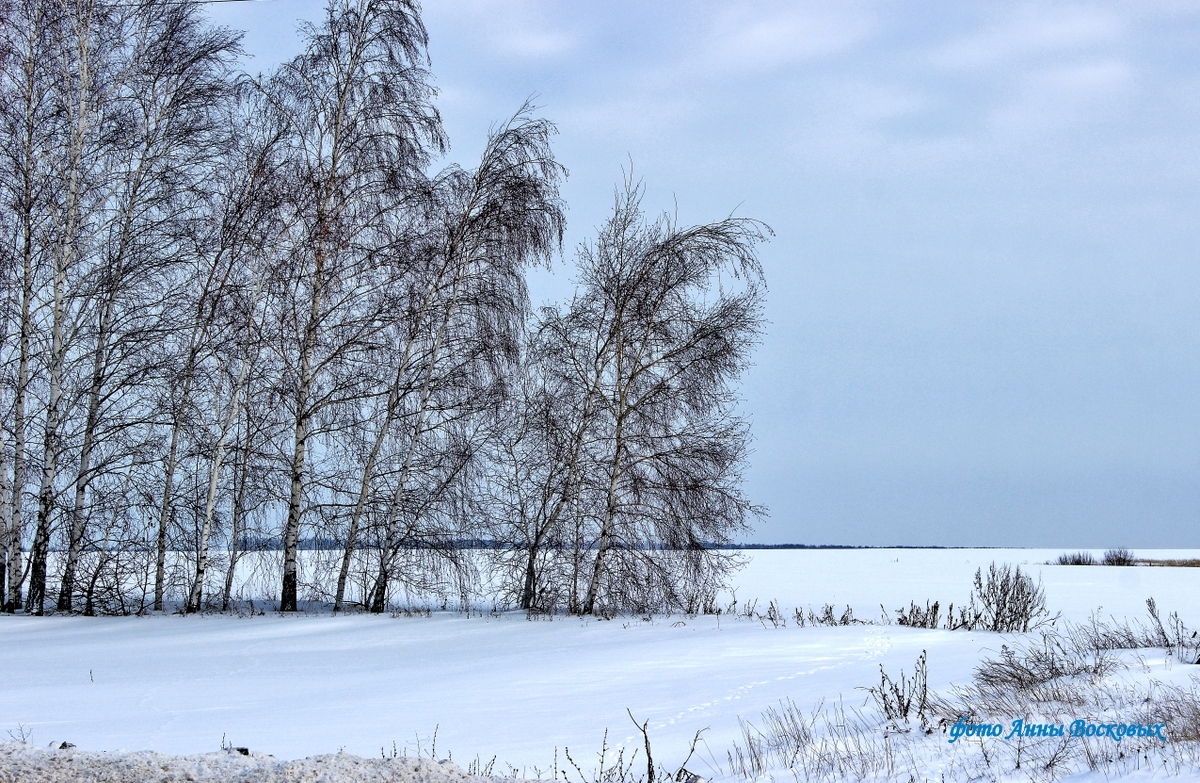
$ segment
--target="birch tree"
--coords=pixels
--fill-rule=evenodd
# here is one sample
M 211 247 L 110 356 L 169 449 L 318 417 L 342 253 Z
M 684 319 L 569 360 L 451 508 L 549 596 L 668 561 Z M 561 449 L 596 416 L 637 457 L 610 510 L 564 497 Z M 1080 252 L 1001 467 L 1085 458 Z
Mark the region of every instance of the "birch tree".
M 272 250 L 282 233 L 280 180 L 275 174 L 283 128 L 255 85 L 243 82 L 221 116 L 222 129 L 217 135 L 221 154 L 212 163 L 205 217 L 189 236 L 187 257 L 191 265 L 172 320 L 178 327 L 172 349 L 173 358 L 163 406 L 167 413 L 167 445 L 163 460 L 163 486 L 157 513 L 154 609 L 163 610 L 170 525 L 175 502 L 176 474 L 183 454 L 195 441 L 207 441 L 211 473 L 203 526 L 211 525 L 226 438 L 245 407 L 246 385 L 257 379 L 250 370 L 264 348 L 261 322 L 266 276 L 273 260 Z M 217 442 L 198 434 L 218 422 Z M 235 366 L 233 384 L 221 389 L 230 366 Z M 205 571 L 198 554 L 198 570 L 190 595 Z M 207 414 L 214 407 L 219 410 L 214 417 Z
M 388 243 L 387 220 L 415 192 L 425 187 L 423 171 L 432 153 L 444 150 L 444 140 L 425 66 L 426 33 L 415 5 L 407 0 L 333 0 L 321 27 L 305 27 L 306 52 L 281 68 L 265 87 L 286 118 L 289 176 L 297 225 L 288 241 L 289 257 L 271 274 L 281 330 L 277 344 L 286 369 L 281 384 L 291 422 L 289 477 L 283 535 L 284 558 L 280 610 L 296 611 L 298 578 L 297 553 L 312 458 L 310 441 L 318 435 L 322 417 L 359 395 L 352 387 L 368 368 L 369 346 L 383 323 L 377 314 L 386 275 L 376 267 L 379 250 Z
M 566 525 L 570 520 L 567 504 L 574 498 L 573 487 L 578 478 L 583 437 L 575 421 L 586 418 L 586 412 L 563 403 L 539 372 L 536 358 L 528 356 L 513 393 L 503 407 L 497 422 L 498 430 L 491 443 L 481 500 L 491 536 L 504 544 L 491 550 L 506 578 L 506 595 L 522 610 L 552 611 L 562 605 L 571 605 L 569 585 L 572 576 L 561 555 L 570 538 Z
M 49 93 L 55 119 L 51 126 L 54 141 L 47 157 L 56 186 L 49 203 L 50 239 L 48 253 L 46 337 L 40 351 L 46 387 L 42 417 L 41 472 L 37 496 L 37 518 L 30 556 L 30 582 L 25 604 L 27 613 L 42 614 L 46 597 L 47 557 L 58 505 L 60 461 L 65 457 L 64 421 L 68 413 L 65 384 L 79 380 L 72 371 L 74 341 L 88 305 L 80 290 L 87 260 L 94 251 L 99 237 L 96 215 L 103 202 L 104 173 L 114 129 L 113 88 L 118 75 L 114 51 L 121 45 L 123 9 L 83 0 L 57 0 L 50 5 L 56 14 L 50 34 L 50 62 L 54 70 Z
M 85 416 L 75 478 L 65 561 L 57 605 L 58 611 L 71 611 L 76 568 L 88 519 L 87 490 L 105 466 L 93 464 L 99 448 L 108 452 L 108 468 L 132 459 L 121 439 L 145 440 L 150 434 L 149 388 L 135 390 L 155 376 L 161 339 L 171 328 L 163 303 L 172 291 L 189 220 L 195 220 L 204 200 L 197 197 L 224 142 L 218 118 L 231 91 L 230 67 L 241 36 L 207 25 L 197 4 L 166 0 L 143 0 L 121 27 L 122 49 L 115 53 L 121 78 L 106 98 L 117 114 L 109 145 L 124 154 L 112 154 L 104 173 L 111 189 L 99 218 L 104 221 L 99 262 L 85 289 L 92 321 L 85 349 L 88 355 Z
M 397 575 L 396 562 L 406 548 L 417 546 L 427 550 L 454 537 L 454 527 L 438 523 L 453 517 L 471 465 L 479 459 L 488 428 L 483 419 L 494 414 L 507 393 L 507 380 L 517 357 L 529 303 L 523 274 L 531 264 L 548 263 L 561 240 L 565 217 L 558 190 L 564 171 L 554 159 L 548 142 L 555 129 L 526 106 L 490 135 L 479 167 L 469 171 L 452 166 L 433 180 L 434 219 L 413 258 L 398 258 L 395 320 L 389 331 L 398 347 L 388 358 L 390 385 L 378 396 L 383 408 L 373 419 L 375 437 L 363 467 L 340 570 L 335 605 L 339 610 L 364 505 L 371 491 L 391 497 L 377 512 L 378 567 L 368 604 L 372 612 L 384 611 L 389 582 Z M 382 454 L 387 470 L 379 471 Z
M 237 599 L 237 572 L 248 548 L 282 547 L 279 610 L 296 611 L 302 589 L 342 610 L 351 602 L 381 613 L 402 589 L 461 590 L 474 576 L 463 544 L 490 535 L 512 546 L 495 550 L 517 606 L 600 614 L 620 608 L 698 608 L 735 562 L 710 545 L 730 541 L 757 512 L 739 488 L 750 437 L 734 390 L 762 326 L 763 277 L 754 252 L 768 229 L 736 217 L 693 228 L 643 216 L 640 187 L 628 184 L 597 238 L 578 251 L 578 293 L 565 304 L 531 314 L 524 276 L 561 252 L 565 210 L 559 190 L 566 173 L 551 154 L 552 125 L 527 105 L 490 132 L 477 166 L 431 169 L 446 145 L 427 68 L 427 37 L 414 0 L 331 0 L 321 23 L 303 28 L 304 52 L 266 78 L 233 77 L 239 35 L 208 25 L 192 0 L 0 0 L 0 601 L 5 611 L 94 613 L 162 610 L 177 596 L 188 612 Z M 310 534 L 331 551 L 301 564 L 299 551 Z
M 576 525 L 591 532 L 575 551 L 587 555 L 575 610 L 587 614 L 618 608 L 699 608 L 694 604 L 710 596 L 732 560 L 710 545 L 729 542 L 759 510 L 744 497 L 739 486 L 749 444 L 749 425 L 737 414 L 734 382 L 745 368 L 762 327 L 763 276 L 754 251 L 767 229 L 753 220 L 736 218 L 685 228 L 668 215 L 647 223 L 641 210 L 641 187 L 628 183 L 595 242 L 582 245 L 578 254 L 579 292 L 565 310 L 547 312 L 541 330 L 554 350 L 546 371 L 558 374 L 556 385 L 575 390 L 564 397 L 580 411 L 571 459 L 587 461 L 587 470 L 563 483 L 577 502 Z
M 4 230 L 0 262 L 4 283 L 4 339 L 0 353 L 5 428 L 0 429 L 0 445 L 5 449 L 4 462 L 11 460 L 11 480 L 6 465 L 3 542 L 6 562 L 2 604 L 3 610 L 11 613 L 20 607 L 26 565 L 22 554 L 26 524 L 25 495 L 27 480 L 33 350 L 38 331 L 35 316 L 39 305 L 36 295 L 46 267 L 48 204 L 50 180 L 47 162 L 53 143 L 53 108 L 50 96 L 51 60 L 54 20 L 51 5 L 37 0 L 8 0 L 0 11 L 0 165 L 0 229 Z
M 222 217 L 209 244 L 214 249 L 211 268 L 223 270 L 220 284 L 207 287 L 203 294 L 206 300 L 194 324 L 198 342 L 205 346 L 204 357 L 189 347 L 189 360 L 192 373 L 203 358 L 205 398 L 212 407 L 210 416 L 197 415 L 204 420 L 204 449 L 208 475 L 203 514 L 199 528 L 196 562 L 185 610 L 191 612 L 201 609 L 211 538 L 218 503 L 222 471 L 239 419 L 246 419 L 244 430 L 253 433 L 247 401 L 251 384 L 261 379 L 267 274 L 272 262 L 271 246 L 281 233 L 278 206 L 281 196 L 269 171 L 277 162 L 275 156 L 281 133 L 277 123 L 236 116 L 259 130 L 236 141 L 226 170 L 230 192 L 224 193 Z M 240 480 L 234 479 L 224 487 L 231 496 L 231 546 L 236 550 L 246 477 L 245 462 L 253 439 L 247 437 Z M 226 604 L 237 556 L 231 553 L 224 600 Z M 255 99 L 249 105 L 261 105 Z

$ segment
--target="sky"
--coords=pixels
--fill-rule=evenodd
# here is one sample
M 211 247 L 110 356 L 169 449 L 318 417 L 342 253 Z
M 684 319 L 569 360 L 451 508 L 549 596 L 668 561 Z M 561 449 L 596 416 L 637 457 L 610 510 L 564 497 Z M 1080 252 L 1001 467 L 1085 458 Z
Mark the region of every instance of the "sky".
M 530 283 L 537 304 L 566 298 L 574 249 L 605 220 L 626 169 L 645 182 L 647 210 L 677 212 L 681 223 L 704 223 L 734 214 L 764 220 L 776 235 L 760 252 L 769 285 L 766 334 L 740 389 L 756 438 L 744 489 L 771 511 L 745 540 L 815 544 L 1082 547 L 1199 547 L 1200 539 L 1200 6 L 1190 2 L 775 2 L 567 2 L 563 0 L 428 0 L 422 5 L 440 110 L 452 147 L 447 160 L 467 165 L 481 152 L 488 129 L 534 95 L 542 115 L 557 123 L 556 155 L 567 168 L 568 231 L 562 261 Z M 208 5 L 215 22 L 245 31 L 246 69 L 264 72 L 301 51 L 297 20 L 320 21 L 323 0 L 260 0 Z

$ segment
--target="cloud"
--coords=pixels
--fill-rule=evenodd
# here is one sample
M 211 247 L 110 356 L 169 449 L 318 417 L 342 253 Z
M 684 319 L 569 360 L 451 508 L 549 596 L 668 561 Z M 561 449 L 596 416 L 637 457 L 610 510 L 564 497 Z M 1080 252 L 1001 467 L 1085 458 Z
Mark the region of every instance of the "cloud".
M 998 106 L 990 113 L 989 124 L 992 133 L 1004 136 L 1010 135 L 1041 134 L 1066 126 L 1094 122 L 1098 115 L 1104 115 L 1124 104 L 1126 95 L 1135 82 L 1135 71 L 1131 65 L 1119 59 L 1099 59 L 1040 69 L 1027 75 L 1010 101 Z
M 985 20 L 986 29 L 975 30 L 934 49 L 929 60 L 933 64 L 952 69 L 970 69 L 1011 66 L 1015 61 L 1027 61 L 1031 58 L 1073 53 L 1111 44 L 1121 39 L 1124 27 L 1116 16 L 1094 9 L 1045 6 L 1019 8 L 1001 20 Z
M 873 16 L 845 5 L 837 9 L 793 8 L 764 13 L 761 8 L 736 8 L 717 15 L 707 34 L 707 46 L 697 54 L 696 61 L 703 62 L 706 69 L 739 72 L 758 72 L 771 70 L 799 62 L 832 56 L 854 48 L 869 39 L 873 31 Z
M 523 59 L 549 59 L 563 56 L 575 49 L 578 44 L 578 37 L 571 32 L 559 29 L 513 29 L 506 34 L 493 39 L 496 50 L 508 55 Z
M 487 51 L 509 61 L 528 61 L 532 63 L 563 58 L 577 51 L 583 43 L 578 24 L 563 19 L 557 8 L 530 0 L 456 0 L 452 2 L 433 1 L 425 5 L 425 17 L 428 23 L 439 26 L 452 25 L 460 35 L 466 33 L 469 37 L 463 50 Z
M 1049 69 L 1040 74 L 1039 81 L 1048 88 L 1056 91 L 1060 97 L 1067 95 L 1084 97 L 1107 93 L 1127 87 L 1132 83 L 1134 71 L 1130 64 L 1117 60 L 1076 63 L 1066 67 Z

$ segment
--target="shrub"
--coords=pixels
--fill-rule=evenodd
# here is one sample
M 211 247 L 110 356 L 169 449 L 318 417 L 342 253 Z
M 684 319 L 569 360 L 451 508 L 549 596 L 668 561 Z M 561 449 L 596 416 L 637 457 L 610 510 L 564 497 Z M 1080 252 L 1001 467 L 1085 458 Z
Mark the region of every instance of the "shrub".
M 852 607 L 847 605 L 840 615 L 836 614 L 832 604 L 825 604 L 819 614 L 809 608 L 807 615 L 798 608 L 794 609 L 794 620 L 797 627 L 802 627 L 806 625 L 817 626 L 843 626 L 859 624 L 871 624 L 870 620 L 861 620 L 854 617 Z
M 1052 564 L 1057 565 L 1088 566 L 1097 565 L 1097 561 L 1091 553 L 1083 551 L 1061 554 Z
M 945 627 L 949 630 L 983 630 L 1006 633 L 1027 632 L 1053 620 L 1045 606 L 1045 597 L 1040 582 L 1035 584 L 1032 578 L 1020 570 L 1019 566 L 1014 569 L 1007 564 L 997 566 L 994 562 L 990 564 L 985 580 L 982 569 L 978 569 L 974 577 L 974 586 L 967 606 L 960 608 L 956 616 L 951 605 Z
M 923 608 L 911 601 L 909 610 L 900 609 L 896 611 L 898 625 L 912 627 L 934 629 L 938 628 L 939 618 L 939 602 L 935 601 L 931 604 L 927 601 Z
M 690 750 L 683 762 L 674 772 L 660 764 L 655 764 L 648 730 L 649 722 L 639 723 L 627 709 L 630 718 L 642 736 L 645 753 L 646 774 L 634 771 L 641 767 L 637 763 L 637 750 L 636 746 L 626 760 L 624 745 L 619 745 L 614 759 L 611 755 L 607 740 L 608 730 L 605 730 L 601 748 L 598 754 L 598 766 L 587 773 L 570 754 L 569 748 L 563 748 L 567 763 L 576 773 L 578 781 L 571 775 L 568 766 L 559 767 L 556 748 L 552 780 L 564 783 L 654 783 L 658 781 L 680 783 L 699 783 L 705 779 L 686 769 L 702 739 L 703 730 L 697 731 L 693 737 Z M 515 774 L 501 777 L 491 777 L 493 781 L 501 779 L 514 780 L 518 778 Z M 541 771 L 534 767 L 535 780 L 541 779 Z M 477 764 L 469 773 L 478 774 L 480 769 Z M 489 776 L 491 765 L 485 768 L 484 776 Z M 511 774 L 518 771 L 509 765 Z
M 1102 563 L 1103 565 L 1114 566 L 1131 566 L 1136 565 L 1136 559 L 1134 555 L 1130 550 L 1123 548 L 1109 549 L 1104 553 Z
M 865 688 L 872 696 L 881 712 L 894 727 L 898 728 L 901 721 L 907 724 L 911 713 L 915 713 L 924 723 L 928 703 L 926 651 L 919 656 L 912 677 L 906 677 L 902 670 L 896 680 L 891 680 L 880 663 L 880 684 L 878 688 L 873 687 Z

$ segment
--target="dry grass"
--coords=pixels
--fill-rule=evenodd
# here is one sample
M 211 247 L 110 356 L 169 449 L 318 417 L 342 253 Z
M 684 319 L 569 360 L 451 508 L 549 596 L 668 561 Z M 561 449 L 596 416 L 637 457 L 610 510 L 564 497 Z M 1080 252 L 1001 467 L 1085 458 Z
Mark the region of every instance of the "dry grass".
M 1105 622 L 1094 614 L 1086 623 L 1067 624 L 1063 632 L 1074 648 L 1082 650 L 1108 650 L 1154 648 L 1164 648 L 1179 661 L 1190 664 L 1200 663 L 1200 632 L 1194 630 L 1182 621 L 1177 612 L 1173 612 L 1162 619 L 1154 598 L 1146 600 L 1148 622 L 1133 620 L 1119 622 L 1112 618 Z
M 1125 677 L 1137 655 L 1119 654 L 1120 650 L 1165 649 L 1182 664 L 1194 661 L 1199 637 L 1173 613 L 1163 619 L 1153 601 L 1147 601 L 1148 621 L 1068 623 L 1013 639 L 991 659 L 982 661 L 969 684 L 942 694 L 930 694 L 919 723 L 906 721 L 883 695 L 892 693 L 886 674 L 880 688 L 865 688 L 875 694 L 878 710 L 857 711 L 839 703 L 804 713 L 790 700 L 764 712 L 756 722 L 742 721 L 742 738 L 727 755 L 729 774 L 755 779 L 809 781 L 862 780 L 895 781 L 971 781 L 1019 778 L 1041 783 L 1090 770 L 1111 778 L 1139 770 L 1169 776 L 1200 770 L 1200 679 L 1185 687 Z M 1119 743 L 1101 736 L 964 736 L 950 743 L 950 728 L 960 721 L 1002 726 L 1006 733 L 1017 718 L 1027 723 L 1065 727 L 1080 718 L 1094 724 L 1113 723 L 1164 724 L 1168 743 L 1154 737 L 1126 737 Z
M 1144 558 L 1136 560 L 1139 565 L 1164 567 L 1200 567 L 1200 559 L 1149 559 Z

